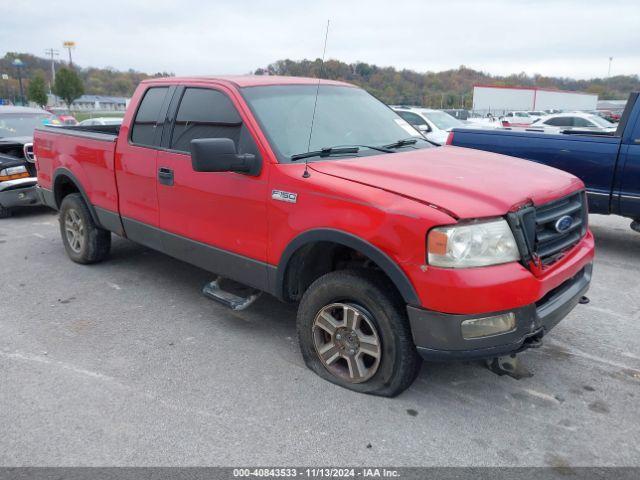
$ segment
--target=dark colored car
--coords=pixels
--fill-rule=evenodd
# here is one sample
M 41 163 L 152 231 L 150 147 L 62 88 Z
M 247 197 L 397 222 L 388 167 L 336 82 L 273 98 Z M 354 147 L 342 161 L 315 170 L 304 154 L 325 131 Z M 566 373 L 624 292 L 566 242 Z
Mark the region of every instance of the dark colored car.
M 41 109 L 15 106 L 0 106 L 0 218 L 10 217 L 13 207 L 35 205 L 39 203 L 35 190 L 37 175 L 32 146 L 34 128 L 54 124 L 51 113 Z

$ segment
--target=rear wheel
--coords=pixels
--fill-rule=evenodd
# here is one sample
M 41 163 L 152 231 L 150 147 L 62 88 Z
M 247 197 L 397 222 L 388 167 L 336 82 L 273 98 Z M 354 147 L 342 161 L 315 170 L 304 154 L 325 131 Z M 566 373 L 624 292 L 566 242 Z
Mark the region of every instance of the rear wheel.
M 111 242 L 111 233 L 97 226 L 93 220 L 86 204 L 80 193 L 68 194 L 63 200 L 60 209 L 59 219 L 61 235 L 65 249 L 69 257 L 75 262 L 83 264 L 95 263 L 104 259 L 109 253 Z
M 402 301 L 388 292 L 394 291 L 386 278 L 372 271 L 333 271 L 317 279 L 304 294 L 298 312 L 298 333 L 301 350 L 307 366 L 320 376 L 338 385 L 359 392 L 385 396 L 395 396 L 410 386 L 419 371 L 421 360 L 415 348 Z
M 0 219 L 5 218 L 9 218 L 11 215 L 11 210 L 0 205 Z

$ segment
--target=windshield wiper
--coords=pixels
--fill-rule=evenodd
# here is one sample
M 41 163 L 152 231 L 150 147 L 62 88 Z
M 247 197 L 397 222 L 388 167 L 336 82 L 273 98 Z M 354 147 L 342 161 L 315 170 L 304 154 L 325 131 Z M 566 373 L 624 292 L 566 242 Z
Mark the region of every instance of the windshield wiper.
M 403 139 L 396 141 L 396 142 L 385 145 L 382 146 L 382 148 L 390 149 L 394 149 L 399 148 L 406 146 L 413 145 L 418 142 L 418 138 L 405 138 L 407 139 Z
M 291 161 L 295 161 L 318 156 L 321 157 L 327 157 L 332 155 L 349 154 L 354 154 L 359 152 L 361 148 L 366 148 L 386 153 L 393 153 L 389 148 L 383 147 L 364 145 L 354 145 L 348 146 L 325 147 L 320 150 L 301 153 L 290 156 Z

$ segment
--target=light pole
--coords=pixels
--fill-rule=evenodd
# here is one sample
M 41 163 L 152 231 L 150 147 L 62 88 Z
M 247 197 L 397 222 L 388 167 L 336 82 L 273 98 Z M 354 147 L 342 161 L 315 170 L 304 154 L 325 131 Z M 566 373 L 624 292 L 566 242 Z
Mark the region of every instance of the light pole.
M 18 80 L 19 81 L 20 99 L 20 104 L 23 105 L 25 104 L 24 94 L 22 80 L 22 74 L 21 70 L 24 66 L 24 64 L 19 58 L 15 58 L 12 63 L 16 68 Z
M 72 59 L 71 50 L 75 48 L 75 44 L 76 45 L 74 41 L 66 41 L 64 42 L 63 43 L 63 47 L 67 49 L 68 49 L 69 61 L 69 66 L 71 67 L 73 66 Z
M 608 73 L 607 78 L 610 78 L 611 72 L 611 66 L 613 58 L 613 57 L 610 56 L 609 59 Z
M 8 74 L 4 73 L 0 75 L 0 77 L 3 81 L 3 90 L 4 94 L 3 96 L 7 98 L 7 101 L 9 96 L 8 87 L 8 82 L 9 78 Z M 0 104 L 4 104 L 4 100 L 0 100 Z

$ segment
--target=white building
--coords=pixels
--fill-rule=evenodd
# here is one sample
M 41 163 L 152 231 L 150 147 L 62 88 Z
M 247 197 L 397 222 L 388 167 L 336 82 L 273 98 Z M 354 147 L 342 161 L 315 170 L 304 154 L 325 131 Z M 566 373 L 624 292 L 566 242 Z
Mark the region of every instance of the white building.
M 102 112 L 124 112 L 129 101 L 129 98 L 99 95 L 83 95 L 72 103 L 71 110 Z M 51 107 L 60 107 L 65 105 L 62 99 L 52 94 L 48 94 L 48 100 L 47 105 Z
M 598 96 L 594 94 L 549 89 L 534 87 L 509 87 L 489 85 L 475 85 L 473 95 L 473 110 L 483 115 L 489 113 L 500 115 L 507 111 L 520 110 L 528 111 L 557 110 L 569 111 L 576 110 L 595 110 L 598 102 Z

